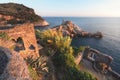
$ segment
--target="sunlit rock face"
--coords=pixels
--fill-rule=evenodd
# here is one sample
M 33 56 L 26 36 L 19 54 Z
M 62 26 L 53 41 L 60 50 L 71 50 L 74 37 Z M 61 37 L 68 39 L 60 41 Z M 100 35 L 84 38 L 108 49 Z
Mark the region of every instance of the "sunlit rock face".
M 76 36 L 81 37 L 88 37 L 101 38 L 103 37 L 103 34 L 101 32 L 91 33 L 82 29 L 71 21 L 62 21 L 64 22 L 60 25 L 56 26 L 53 28 L 52 28 L 54 31 L 57 30 L 62 32 L 63 34 L 63 36 L 67 36 L 76 37 Z
M 1 71 L 0 76 L 0 80 L 32 80 L 29 75 L 29 72 L 26 64 L 22 57 L 21 57 L 19 53 L 15 52 L 11 52 L 7 49 L 2 47 L 0 47 L 0 58 L 2 61 L 0 63 L 0 71 Z M 4 68 L 2 68 L 4 70 L 1 70 L 1 65 L 2 66 L 4 66 Z M 1 54 L 2 56 L 5 58 L 1 58 Z M 4 52 L 4 56 L 3 54 Z

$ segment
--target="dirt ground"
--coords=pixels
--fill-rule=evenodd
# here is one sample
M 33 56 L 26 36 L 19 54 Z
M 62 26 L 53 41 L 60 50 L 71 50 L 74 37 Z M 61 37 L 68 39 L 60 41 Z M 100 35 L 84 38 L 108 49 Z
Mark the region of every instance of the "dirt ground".
M 92 63 L 87 60 L 83 59 L 80 64 L 79 67 L 80 65 L 80 69 L 81 71 L 85 71 L 90 72 L 93 76 L 97 77 L 98 80 L 117 80 L 112 77 L 114 76 L 109 75 L 105 74 L 107 75 L 101 73 L 94 70 L 92 66 Z

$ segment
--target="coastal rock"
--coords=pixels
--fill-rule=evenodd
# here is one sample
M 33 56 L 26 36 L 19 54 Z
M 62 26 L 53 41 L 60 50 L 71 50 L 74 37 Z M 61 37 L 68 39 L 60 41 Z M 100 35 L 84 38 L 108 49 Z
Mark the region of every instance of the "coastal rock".
M 36 22 L 40 22 L 38 23 L 42 26 L 45 26 L 49 24 L 40 16 L 36 14 L 35 13 L 33 9 L 31 8 L 29 8 L 23 5 L 24 4 L 10 3 L 3 3 L 5 4 L 0 4 L 0 25 L 5 26 L 9 24 L 13 25 L 18 24 L 22 24 L 28 22 L 35 23 Z
M 83 30 L 78 26 L 73 23 L 71 22 L 73 21 L 63 21 L 63 23 L 61 25 L 57 26 L 56 26 L 53 28 L 52 29 L 57 31 L 57 30 L 62 32 L 63 34 L 63 36 L 67 36 L 76 37 L 76 36 L 81 37 L 88 37 L 101 38 L 103 37 L 103 34 L 101 32 L 91 33 Z
M 34 23 L 36 27 L 43 26 L 49 26 L 49 23 L 46 21 L 42 21 L 44 22 L 36 22 Z
M 12 51 L 14 52 L 12 52 L 5 48 L 1 47 L 0 48 L 0 61 L 1 59 L 0 66 L 0 72 L 1 70 L 0 76 L 0 80 L 32 80 L 29 75 L 29 72 L 26 64 L 22 57 L 21 57 L 19 53 Z

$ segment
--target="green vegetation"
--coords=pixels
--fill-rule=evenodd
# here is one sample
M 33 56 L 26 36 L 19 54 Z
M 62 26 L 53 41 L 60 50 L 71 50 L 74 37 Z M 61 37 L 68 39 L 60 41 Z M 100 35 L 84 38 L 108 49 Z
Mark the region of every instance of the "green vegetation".
M 32 79 L 33 80 L 39 80 L 39 77 L 35 70 L 33 70 L 31 66 L 28 66 L 28 69 L 30 73 L 30 75 Z
M 74 51 L 74 56 L 76 56 L 80 55 L 80 52 L 83 52 L 85 50 L 85 46 L 80 46 L 79 48 L 75 47 L 73 47 Z
M 0 33 L 0 38 L 7 40 L 9 39 L 8 35 L 7 34 L 3 32 L 4 33 Z
M 33 80 L 39 80 L 40 76 L 45 73 L 46 73 L 50 72 L 48 70 L 46 59 L 46 58 L 42 56 L 40 57 L 36 58 L 38 59 L 34 59 L 31 57 L 27 57 L 29 58 L 25 59 L 28 65 L 28 66 L 30 73 L 31 76 Z
M 96 80 L 96 78 L 95 78 L 89 73 L 80 71 L 77 65 L 76 66 L 74 55 L 76 55 L 80 52 L 84 51 L 84 47 L 77 48 L 73 48 L 71 45 L 71 43 L 72 39 L 69 36 L 63 37 L 61 32 L 57 31 L 59 32 L 54 32 L 50 29 L 48 30 L 46 30 L 42 32 L 38 30 L 36 30 L 36 34 L 37 38 L 39 38 L 41 43 L 42 43 L 45 48 L 49 48 L 47 50 L 50 48 L 55 51 L 53 56 L 52 57 L 53 62 L 57 70 L 56 70 L 58 73 L 61 72 L 61 74 L 63 77 L 63 79 L 61 80 Z M 77 54 L 74 54 L 75 53 Z

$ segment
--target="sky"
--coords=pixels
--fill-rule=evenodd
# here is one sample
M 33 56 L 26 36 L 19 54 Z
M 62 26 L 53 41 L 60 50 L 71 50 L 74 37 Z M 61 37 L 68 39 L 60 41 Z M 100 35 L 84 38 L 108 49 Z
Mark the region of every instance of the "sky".
M 120 17 L 120 0 L 0 0 L 0 3 L 6 3 L 11 2 L 23 4 L 29 7 L 34 9 L 37 14 L 43 16 L 72 16 L 79 17 L 77 16 L 82 17 Z

